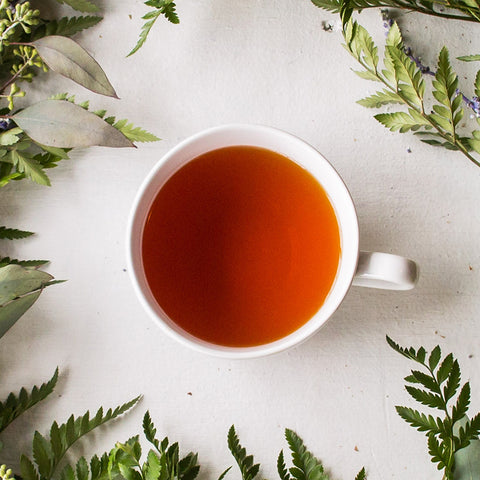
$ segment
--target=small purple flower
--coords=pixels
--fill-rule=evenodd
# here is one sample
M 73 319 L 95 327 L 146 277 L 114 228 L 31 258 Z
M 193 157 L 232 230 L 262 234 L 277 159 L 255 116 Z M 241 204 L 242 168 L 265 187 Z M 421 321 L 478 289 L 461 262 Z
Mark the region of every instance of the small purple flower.
M 416 57 L 413 53 L 412 49 L 409 47 L 404 47 L 404 51 L 407 56 L 408 57 L 413 61 L 422 73 L 423 74 L 432 75 L 430 76 L 435 76 L 435 72 L 431 70 L 429 66 L 423 65 L 419 57 Z
M 393 26 L 394 22 L 395 21 L 391 18 L 390 18 L 388 9 L 382 9 L 381 12 L 383 23 L 384 28 L 386 29 L 385 36 L 388 36 L 389 29 Z
M 480 101 L 479 97 L 475 96 L 474 96 L 470 99 L 462 93 L 460 93 L 465 104 L 470 108 L 471 108 L 475 116 L 478 118 L 480 117 Z
M 4 119 L 0 120 L 0 132 L 6 131 L 7 130 L 11 128 L 12 123 L 10 119 Z

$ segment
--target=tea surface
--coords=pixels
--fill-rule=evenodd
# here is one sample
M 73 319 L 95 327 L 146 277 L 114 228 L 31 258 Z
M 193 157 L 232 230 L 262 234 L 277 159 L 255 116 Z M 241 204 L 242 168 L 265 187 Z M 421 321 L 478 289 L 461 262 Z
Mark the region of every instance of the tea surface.
M 261 345 L 282 338 L 299 328 L 319 310 L 329 292 L 335 279 L 341 251 L 339 229 L 333 208 L 324 190 L 311 174 L 289 159 L 277 153 L 257 147 L 235 146 L 211 151 L 194 159 L 177 171 L 160 190 L 152 205 L 144 229 L 142 247 L 143 264 L 149 286 L 158 303 L 169 317 L 182 328 L 196 337 L 215 344 L 238 347 Z

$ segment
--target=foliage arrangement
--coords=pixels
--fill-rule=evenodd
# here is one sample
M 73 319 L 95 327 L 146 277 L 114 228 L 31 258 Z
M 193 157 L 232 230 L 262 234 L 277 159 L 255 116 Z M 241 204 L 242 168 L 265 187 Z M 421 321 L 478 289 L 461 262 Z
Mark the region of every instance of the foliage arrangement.
M 443 418 L 426 415 L 412 408 L 399 406 L 396 407 L 397 412 L 405 421 L 418 430 L 425 433 L 428 439 L 428 449 L 432 462 L 436 464 L 438 469 L 443 471 L 442 480 L 460 480 L 477 478 L 480 472 L 480 412 L 468 419 L 467 415 L 471 396 L 471 390 L 469 382 L 464 383 L 460 389 L 461 375 L 459 363 L 451 353 L 443 358 L 440 347 L 436 346 L 427 357 L 427 351 L 422 347 L 417 350 L 412 347 L 408 348 L 401 347 L 387 336 L 387 343 L 396 351 L 407 358 L 421 365 L 424 371 L 414 370 L 404 379 L 407 383 L 405 388 L 412 398 L 421 404 L 440 411 L 443 415 Z
M 380 83 L 383 88 L 374 94 L 359 101 L 359 104 L 368 108 L 379 108 L 389 105 L 402 105 L 402 110 L 377 114 L 373 117 L 390 130 L 402 133 L 412 131 L 428 144 L 460 152 L 476 165 L 480 167 L 480 131 L 478 127 L 480 123 L 480 69 L 476 75 L 473 84 L 475 97 L 470 99 L 460 92 L 458 77 L 451 64 L 447 47 L 443 47 L 439 53 L 436 72 L 421 64 L 420 59 L 414 56 L 411 48 L 405 45 L 398 25 L 387 17 L 384 24 L 389 28 L 384 49 L 384 55 L 382 65 L 379 61 L 378 49 L 367 30 L 351 18 L 353 12 L 372 7 L 393 7 L 438 16 L 444 18 L 476 22 L 480 21 L 480 5 L 476 0 L 460 1 L 438 1 L 428 2 L 411 0 L 311 0 L 316 6 L 339 13 L 342 19 L 346 50 L 355 58 L 363 69 L 355 72 L 362 78 Z M 472 114 L 477 124 L 477 129 L 467 133 L 460 123 L 465 113 L 464 105 L 472 110 Z M 479 55 L 468 55 L 458 58 L 463 61 L 475 61 L 479 59 Z M 428 89 L 425 77 L 431 79 Z M 426 98 L 431 91 L 432 98 Z M 456 10 L 460 13 L 451 13 Z
M 429 1 L 417 0 L 349 0 L 349 6 L 352 10 L 359 11 L 370 8 L 386 8 L 386 7 L 404 10 L 408 12 L 416 12 L 448 19 L 453 19 L 474 22 L 480 21 L 480 4 L 475 0 L 433 0 Z M 342 0 L 311 0 L 314 5 L 333 13 L 340 13 L 345 2 Z
M 392 131 L 406 132 L 413 131 L 420 136 L 422 141 L 431 145 L 459 151 L 475 164 L 480 166 L 480 159 L 473 154 L 480 154 L 480 130 L 475 130 L 469 134 L 461 132 L 459 124 L 464 117 L 463 97 L 458 88 L 458 75 L 454 72 L 450 62 L 447 47 L 443 48 L 439 54 L 436 72 L 428 76 L 431 80 L 432 101 L 428 105 L 425 98 L 426 82 L 422 69 L 411 55 L 408 55 L 398 25 L 394 22 L 389 30 L 384 51 L 383 65 L 379 61 L 378 49 L 366 29 L 354 21 L 349 20 L 344 27 L 345 48 L 361 64 L 362 70 L 356 72 L 360 77 L 381 83 L 383 89 L 359 101 L 360 105 L 370 108 L 380 108 L 386 105 L 403 105 L 404 110 L 376 114 L 375 119 Z M 475 98 L 480 97 L 480 71 L 474 81 Z M 480 126 L 480 117 L 475 120 Z
M 383 89 L 357 103 L 369 108 L 378 108 L 397 103 L 403 107 L 401 111 L 376 114 L 375 118 L 389 130 L 403 133 L 412 131 L 421 137 L 422 141 L 431 145 L 458 151 L 479 167 L 480 165 L 480 89 L 480 69 L 473 80 L 474 96 L 471 100 L 460 92 L 458 78 L 451 64 L 447 47 L 443 47 L 438 56 L 438 63 L 436 73 L 422 65 L 419 59 L 414 56 L 410 47 L 405 46 L 397 24 L 388 20 L 386 24 L 391 27 L 386 41 L 383 65 L 379 65 L 378 50 L 367 30 L 356 22 L 344 22 L 343 32 L 347 51 L 358 61 L 362 68 L 357 74 L 363 78 L 381 83 Z M 475 0 L 311 0 L 314 5 L 330 12 L 339 14 L 345 20 L 345 12 L 350 17 L 353 12 L 374 8 L 391 8 L 430 15 L 449 20 L 480 22 L 480 2 Z M 178 23 L 179 19 L 175 11 L 176 5 L 172 0 L 151 0 L 144 3 L 154 8 L 143 17 L 146 21 L 142 28 L 139 41 L 130 54 L 134 53 L 144 44 L 151 29 L 157 19 L 163 15 L 173 23 Z M 460 125 L 465 113 L 464 105 L 473 111 L 477 128 L 469 132 L 464 132 Z M 458 58 L 463 61 L 480 61 L 480 55 L 466 55 Z M 425 91 L 432 91 L 433 99 L 428 103 L 425 98 Z M 431 78 L 431 88 L 426 88 L 425 75 Z
M 102 18 L 97 15 L 81 15 L 48 20 L 43 18 L 40 10 L 34 9 L 28 1 L 0 0 L 0 187 L 25 178 L 41 185 L 51 185 L 46 171 L 57 166 L 59 162 L 68 159 L 71 148 L 95 146 L 133 147 L 135 142 L 149 142 L 159 140 L 156 136 L 122 119 L 118 120 L 103 110 L 89 112 L 89 102 L 75 103 L 74 97 L 63 93 L 31 105 L 17 107 L 17 102 L 26 95 L 23 84 L 32 82 L 38 73 L 51 70 L 70 79 L 95 93 L 117 98 L 116 92 L 101 67 L 71 36 L 97 24 Z M 42 260 L 19 260 L 0 256 L 0 337 L 4 334 L 37 299 L 44 287 L 54 283 L 50 275 L 37 269 L 49 262 Z M 88 13 L 98 13 L 98 6 L 87 0 L 57 0 L 81 12 Z M 33 233 L 0 225 L 0 239 L 14 240 L 29 237 Z
M 36 431 L 32 442 L 33 459 L 25 453 L 20 456 L 20 473 L 23 480 L 49 480 L 56 477 L 62 480 L 105 480 L 112 479 L 139 480 L 195 480 L 200 470 L 197 454 L 191 452 L 181 457 L 178 443 L 170 443 L 168 437 L 158 440 L 156 428 L 148 411 L 144 414 L 142 426 L 144 436 L 150 447 L 143 452 L 139 434 L 123 442 L 117 442 L 111 450 L 100 455 L 95 455 L 88 461 L 82 456 L 74 464 L 66 463 L 57 475 L 59 464 L 71 446 L 89 432 L 126 412 L 138 402 L 138 397 L 106 413 L 101 407 L 92 418 L 88 411 L 80 417 L 71 416 L 64 424 L 53 423 L 47 437 Z M 425 371 L 414 370 L 405 378 L 407 392 L 420 404 L 439 410 L 444 414 L 443 418 L 427 415 L 409 407 L 396 407 L 398 414 L 419 431 L 425 432 L 428 438 L 428 450 L 432 460 L 443 473 L 442 480 L 474 480 L 480 471 L 480 414 L 467 418 L 471 389 L 468 381 L 460 389 L 461 377 L 459 363 L 450 353 L 443 358 L 439 345 L 429 353 L 423 348 L 402 348 L 387 336 L 387 342 L 395 351 L 419 364 Z M 276 464 L 279 480 L 333 480 L 322 463 L 305 445 L 302 439 L 293 430 L 285 429 L 285 435 L 291 459 L 291 466 L 287 466 L 283 450 L 279 453 Z M 50 380 L 28 392 L 23 387 L 17 395 L 11 393 L 5 401 L 0 403 L 0 433 L 13 421 L 30 408 L 46 398 L 54 390 L 58 377 L 58 368 Z M 242 480 L 253 480 L 259 477 L 260 466 L 241 444 L 233 424 L 227 434 L 227 445 L 239 469 Z M 0 477 L 4 480 L 14 477 L 12 470 L 3 465 L 0 469 Z M 366 480 L 366 472 L 363 467 L 354 480 Z M 218 480 L 223 480 L 231 470 L 230 466 L 219 475 Z

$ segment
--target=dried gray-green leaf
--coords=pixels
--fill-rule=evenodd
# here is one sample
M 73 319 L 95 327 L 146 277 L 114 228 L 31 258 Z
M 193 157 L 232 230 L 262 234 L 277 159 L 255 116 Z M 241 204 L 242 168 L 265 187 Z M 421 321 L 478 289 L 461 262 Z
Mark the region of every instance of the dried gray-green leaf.
M 54 278 L 49 274 L 35 269 L 25 268 L 19 265 L 7 265 L 7 266 L 0 268 L 0 305 L 3 305 L 12 300 L 23 295 L 42 288 L 46 284 Z
M 65 148 L 96 146 L 119 147 L 130 147 L 135 146 L 123 134 L 96 115 L 85 110 L 81 107 L 69 102 L 60 100 L 44 100 L 28 107 L 12 116 L 13 120 L 35 141 L 47 146 Z
M 480 440 L 476 439 L 477 440 L 472 440 L 468 446 L 459 450 L 455 454 L 455 466 L 453 480 L 476 480 L 480 471 Z M 458 435 L 460 428 L 465 426 L 468 421 L 468 417 L 465 416 L 455 424 L 454 433 Z
M 64 36 L 52 35 L 37 40 L 32 42 L 43 61 L 54 71 L 72 80 L 90 90 L 97 93 L 116 98 L 118 98 L 114 89 L 103 70 L 91 55 L 72 39 Z
M 16 322 L 33 304 L 37 300 L 41 293 L 41 289 L 18 298 L 0 307 L 0 339 Z
M 99 7 L 94 3 L 88 0 L 57 0 L 58 3 L 62 4 L 66 4 L 76 10 L 81 12 L 85 12 L 94 13 L 99 11 Z

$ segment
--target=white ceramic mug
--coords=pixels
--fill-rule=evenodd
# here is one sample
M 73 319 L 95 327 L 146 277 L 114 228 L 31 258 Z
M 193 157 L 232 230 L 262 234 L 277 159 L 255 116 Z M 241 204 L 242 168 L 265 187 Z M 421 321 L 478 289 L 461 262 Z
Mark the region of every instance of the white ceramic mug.
M 168 334 L 182 343 L 198 351 L 229 358 L 248 358 L 272 354 L 299 344 L 318 331 L 334 313 L 344 298 L 352 284 L 367 287 L 396 290 L 407 290 L 414 287 L 418 277 L 418 268 L 415 262 L 406 258 L 384 253 L 359 251 L 359 236 L 357 216 L 351 196 L 341 178 L 331 165 L 319 152 L 299 138 L 279 130 L 265 126 L 232 124 L 209 129 L 186 139 L 166 154 L 152 170 L 141 186 L 134 202 L 128 227 L 127 250 L 128 269 L 136 292 L 143 306 L 157 324 Z M 341 245 L 341 254 L 335 281 L 321 308 L 301 327 L 289 335 L 268 344 L 250 347 L 230 347 L 209 343 L 194 336 L 184 330 L 168 317 L 152 294 L 145 275 L 142 259 L 142 237 L 147 215 L 158 192 L 170 177 L 189 161 L 202 154 L 215 149 L 240 145 L 262 147 L 281 154 L 308 170 L 324 188 L 334 209 L 339 226 Z

